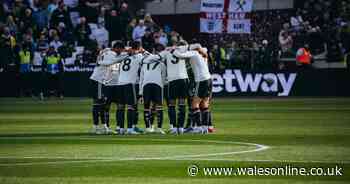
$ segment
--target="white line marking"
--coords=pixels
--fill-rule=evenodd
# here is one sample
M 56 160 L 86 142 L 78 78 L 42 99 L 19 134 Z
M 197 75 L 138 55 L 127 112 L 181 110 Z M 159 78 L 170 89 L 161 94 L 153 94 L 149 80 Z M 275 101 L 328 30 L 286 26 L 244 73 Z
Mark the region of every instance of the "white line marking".
M 24 166 L 37 165 L 60 164 L 89 163 L 111 162 L 110 163 L 121 161 L 153 160 L 159 160 L 182 161 L 216 161 L 239 162 L 248 162 L 267 163 L 271 162 L 290 163 L 309 163 L 332 164 L 350 164 L 350 160 L 342 161 L 331 161 L 327 160 L 323 161 L 319 160 L 245 160 L 213 158 L 204 158 L 202 157 L 218 156 L 239 154 L 246 153 L 262 151 L 271 148 L 264 145 L 252 143 L 239 142 L 227 141 L 205 140 L 201 140 L 169 139 L 159 139 L 152 138 L 146 139 L 151 141 L 170 142 L 168 141 L 177 142 L 201 142 L 221 144 L 229 144 L 244 145 L 255 146 L 257 149 L 251 150 L 222 153 L 203 154 L 193 155 L 161 157 L 154 157 L 146 158 L 148 157 L 130 158 L 119 158 L 97 157 L 39 157 L 10 157 L 12 156 L 4 157 L 0 157 L 4 159 L 63 159 L 60 161 L 36 162 L 20 163 L 12 163 L 0 164 L 0 166 Z M 0 139 L 52 139 L 61 140 L 70 139 L 83 140 L 102 140 L 100 141 L 109 140 L 121 141 L 136 140 L 141 140 L 140 138 L 110 137 L 75 137 L 72 136 L 68 137 L 0 137 Z
M 188 155 L 176 156 L 154 157 L 141 157 L 119 158 L 90 158 L 87 160 L 74 160 L 64 161 L 42 162 L 20 163 L 12 163 L 0 164 L 0 166 L 8 166 L 25 165 L 48 164 L 53 164 L 76 163 L 98 162 L 119 161 L 125 161 L 148 160 L 179 160 L 184 159 L 205 157 L 218 156 L 230 155 L 248 153 L 257 152 L 265 150 L 269 148 L 268 146 L 259 144 L 242 142 L 226 141 L 204 140 L 186 140 L 182 139 L 178 140 L 170 139 L 156 139 L 152 138 L 146 140 L 153 141 L 163 141 L 170 142 L 168 141 L 177 142 L 194 142 L 205 143 L 228 144 L 243 145 L 250 146 L 254 146 L 256 149 L 242 151 L 224 152 L 220 153 L 200 154 Z M 75 159 L 72 157 L 32 157 L 28 156 L 24 157 L 0 157 L 0 158 L 7 159 Z M 100 139 L 85 137 L 79 137 L 78 140 L 107 140 L 105 139 Z M 145 140 L 138 138 L 123 138 L 121 139 L 112 139 L 115 140 Z M 54 139 L 66 139 L 69 137 L 47 137 L 45 138 Z M 14 139 L 31 139 L 33 138 L 27 137 L 14 137 Z M 37 137 L 35 138 L 44 139 L 45 137 Z M 0 139 L 6 138 L 9 139 L 9 137 L 1 137 Z

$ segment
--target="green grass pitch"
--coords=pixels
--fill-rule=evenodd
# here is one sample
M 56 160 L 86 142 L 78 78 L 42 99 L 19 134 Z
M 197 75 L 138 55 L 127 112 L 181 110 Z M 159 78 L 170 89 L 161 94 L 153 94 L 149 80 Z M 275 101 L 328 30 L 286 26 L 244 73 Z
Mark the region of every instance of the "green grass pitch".
M 171 184 L 186 183 L 217 183 L 270 183 L 274 184 L 287 183 L 320 183 L 324 184 L 343 183 L 349 183 L 350 179 L 350 99 L 342 98 L 328 98 L 324 99 L 310 98 L 273 99 L 263 98 L 241 99 L 237 98 L 225 99 L 215 99 L 212 106 L 214 122 L 218 132 L 208 135 L 190 135 L 176 136 L 170 135 L 106 136 L 88 135 L 88 131 L 91 127 L 91 100 L 85 99 L 70 98 L 62 101 L 53 99 L 43 102 L 30 99 L 13 99 L 1 98 L 0 103 L 0 184 L 17 183 L 33 184 L 70 183 L 95 184 L 125 183 L 129 184 L 136 183 L 154 184 L 163 183 Z M 263 168 L 288 166 L 309 168 L 318 167 L 325 168 L 338 166 L 342 168 L 343 176 L 203 176 L 202 169 L 206 167 L 243 167 L 250 168 L 255 166 Z M 192 177 L 188 175 L 187 168 L 193 164 L 199 166 L 199 175 Z M 112 108 L 111 121 L 114 129 L 114 107 Z M 141 112 L 139 126 L 144 126 Z M 168 120 L 165 114 L 165 127 L 168 128 Z

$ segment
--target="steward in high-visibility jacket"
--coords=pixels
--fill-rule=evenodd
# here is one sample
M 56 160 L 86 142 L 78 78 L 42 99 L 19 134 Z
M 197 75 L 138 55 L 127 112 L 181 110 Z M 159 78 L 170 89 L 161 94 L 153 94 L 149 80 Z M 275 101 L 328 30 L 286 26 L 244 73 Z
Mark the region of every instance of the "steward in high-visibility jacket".
M 53 48 L 49 49 L 43 63 L 44 65 L 43 69 L 47 72 L 51 74 L 56 74 L 60 72 L 62 68 L 61 57 Z
M 303 66 L 307 65 L 307 66 L 311 65 L 312 57 L 312 56 L 309 49 L 308 48 L 307 44 L 306 46 L 299 49 L 298 50 L 296 55 L 296 59 L 297 65 L 303 65 Z
M 44 76 L 43 80 L 45 81 L 43 87 L 42 92 L 43 90 L 43 94 L 47 94 L 49 95 L 54 93 L 56 95 L 61 98 L 63 98 L 63 64 L 61 61 L 61 56 L 57 53 L 53 47 L 49 47 L 49 49 L 47 52 L 46 56 L 44 57 L 43 64 L 42 68 L 44 72 L 43 71 Z
M 31 66 L 32 54 L 25 46 L 24 48 L 20 50 L 18 54 L 20 63 L 20 68 L 19 66 L 20 72 L 21 73 L 26 73 L 31 71 Z

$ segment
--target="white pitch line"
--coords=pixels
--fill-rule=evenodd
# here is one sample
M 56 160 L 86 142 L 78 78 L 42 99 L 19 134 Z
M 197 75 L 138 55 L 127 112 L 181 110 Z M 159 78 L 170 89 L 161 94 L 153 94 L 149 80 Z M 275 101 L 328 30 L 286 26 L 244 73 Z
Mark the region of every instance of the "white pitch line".
M 342 161 L 331 161 L 311 160 L 240 160 L 232 159 L 208 158 L 199 158 L 194 160 L 195 161 L 224 161 L 241 162 L 258 162 L 265 163 L 272 162 L 289 163 L 313 163 L 330 164 L 350 164 L 350 160 Z M 180 159 L 183 160 L 187 160 L 185 159 Z
M 268 146 L 259 144 L 242 142 L 226 141 L 204 140 L 184 140 L 162 139 L 157 139 L 151 138 L 150 141 L 167 141 L 167 142 L 171 141 L 176 142 L 197 142 L 206 143 L 229 144 L 244 145 L 251 146 L 255 146 L 255 149 L 250 150 L 238 151 L 228 152 L 216 153 L 202 154 L 186 155 L 178 156 L 156 157 L 135 157 L 125 158 L 105 159 L 107 158 L 101 159 L 97 159 L 91 158 L 88 160 L 76 160 L 64 161 L 42 162 L 20 163 L 12 163 L 0 164 L 0 166 L 7 166 L 26 165 L 49 164 L 75 163 L 97 162 L 116 161 L 125 161 L 148 160 L 173 160 L 182 159 L 197 158 L 204 157 L 219 156 L 239 154 L 257 152 L 265 150 L 269 148 Z M 27 156 L 25 157 L 0 157 L 5 159 L 10 158 L 15 159 L 25 159 L 23 158 L 30 159 L 57 159 L 57 157 L 33 157 Z M 142 140 L 139 138 L 125 138 L 120 140 Z M 59 157 L 59 159 L 72 159 L 72 157 Z M 90 138 L 82 138 L 85 139 L 92 139 Z M 25 138 L 24 136 L 20 138 Z M 76 139 L 81 139 L 80 137 Z M 113 140 L 118 140 L 117 138 Z M 15 137 L 18 138 L 20 137 Z
M 288 163 L 288 164 L 295 163 L 305 163 L 307 164 L 312 163 L 317 164 L 315 163 L 324 164 L 350 164 L 350 161 L 319 161 L 309 160 L 305 161 L 299 160 L 245 160 L 225 159 L 209 159 L 201 158 L 199 159 L 166 159 L 164 160 L 173 161 L 219 161 L 240 162 L 246 162 L 267 163 L 273 162 Z M 112 164 L 113 162 L 124 161 L 128 161 L 145 160 L 141 158 L 132 160 L 126 158 L 124 159 L 111 159 L 91 160 L 81 160 L 73 161 L 75 160 L 69 161 L 61 161 L 43 162 L 23 163 L 4 164 L 0 164 L 0 166 L 22 166 L 41 165 L 60 164 L 64 164 L 85 163 L 93 163 L 97 164 L 103 162 L 111 162 L 108 164 Z

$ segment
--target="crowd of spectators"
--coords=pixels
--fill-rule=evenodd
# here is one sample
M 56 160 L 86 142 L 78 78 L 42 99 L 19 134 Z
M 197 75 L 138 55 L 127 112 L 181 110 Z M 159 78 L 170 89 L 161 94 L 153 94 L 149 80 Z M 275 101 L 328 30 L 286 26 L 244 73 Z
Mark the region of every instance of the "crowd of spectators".
M 69 65 L 86 64 L 95 62 L 97 50 L 107 46 L 113 40 L 122 40 L 126 42 L 133 40 L 140 40 L 146 50 L 150 50 L 155 43 L 170 45 L 181 38 L 179 33 L 157 25 L 153 20 L 151 15 L 142 10 L 135 12 L 130 11 L 128 4 L 122 0 L 105 0 L 101 1 L 93 0 L 4 0 L 0 7 L 0 61 L 0 71 L 9 66 L 14 66 L 20 62 L 18 53 L 23 50 L 29 51 L 31 60 L 34 66 L 41 66 L 49 49 L 59 54 L 64 64 Z M 194 39 L 210 49 L 211 62 L 214 70 L 221 70 L 227 68 L 266 69 L 283 67 L 277 58 L 284 57 L 295 57 L 296 50 L 308 42 L 312 55 L 323 55 L 330 60 L 335 61 L 343 60 L 345 54 L 349 52 L 350 25 L 349 21 L 350 0 L 339 1 L 323 0 L 307 0 L 296 4 L 295 9 L 283 10 L 254 11 L 248 15 L 252 22 L 252 34 L 200 34 Z
M 99 50 L 109 46 L 113 40 L 121 40 L 128 44 L 131 40 L 142 41 L 143 47 L 149 50 L 157 43 L 168 45 L 179 40 L 180 36 L 177 32 L 159 27 L 153 20 L 150 14 L 146 13 L 143 9 L 134 12 L 129 9 L 128 3 L 122 0 L 22 0 L 4 0 L 0 7 L 0 72 L 5 71 L 9 71 L 15 73 L 19 80 L 20 86 L 28 86 L 27 73 L 34 71 L 42 71 L 47 78 L 53 74 L 55 81 L 47 82 L 56 84 L 56 91 L 59 91 L 59 79 L 63 72 L 67 68 L 83 68 L 95 63 L 98 51 Z M 47 67 L 47 63 L 56 63 L 56 59 L 59 60 L 57 67 L 53 69 Z
M 280 10 L 258 11 L 250 13 L 250 17 L 252 22 L 252 34 L 223 34 L 201 35 L 196 39 L 201 40 L 211 48 L 214 67 L 218 70 L 226 68 L 233 68 L 237 67 L 251 69 L 281 69 L 285 68 L 286 64 L 277 58 L 295 58 L 297 50 L 306 44 L 309 45 L 310 51 L 316 60 L 320 58 L 330 62 L 341 62 L 346 61 L 346 57 L 350 50 L 350 0 L 344 0 L 336 1 L 328 0 L 306 0 L 296 4 L 296 8 L 289 10 Z

